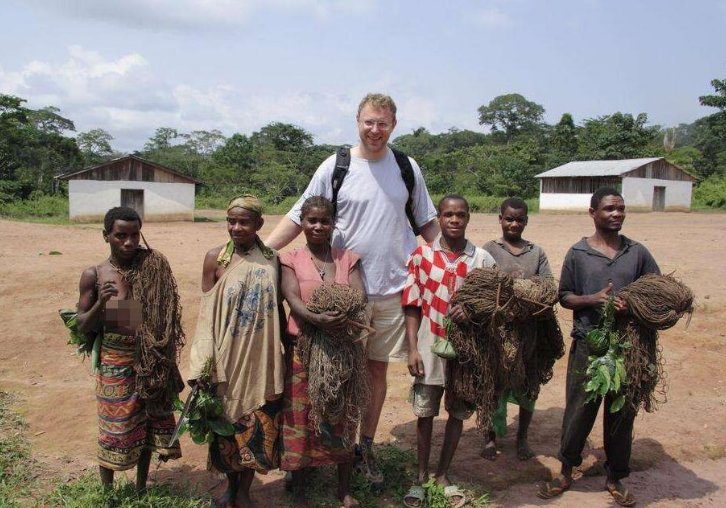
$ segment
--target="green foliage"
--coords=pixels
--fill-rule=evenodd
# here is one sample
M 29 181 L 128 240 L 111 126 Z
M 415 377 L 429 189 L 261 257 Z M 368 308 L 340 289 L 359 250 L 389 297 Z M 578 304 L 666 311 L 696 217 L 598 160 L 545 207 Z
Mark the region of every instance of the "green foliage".
M 11 508 L 22 506 L 21 500 L 29 498 L 31 494 L 33 479 L 32 468 L 34 464 L 31 455 L 30 446 L 22 432 L 26 427 L 24 420 L 12 409 L 14 397 L 8 393 L 0 391 L 0 506 Z
M 610 160 L 645 157 L 651 155 L 659 137 L 659 128 L 655 126 L 647 126 L 647 114 L 641 113 L 634 117 L 630 114 L 617 113 L 587 120 L 586 119 L 578 135 L 579 142 L 577 156 L 578 160 Z
M 251 140 L 253 144 L 263 147 L 270 147 L 279 151 L 299 151 L 313 146 L 313 136 L 302 128 L 293 125 L 280 122 L 273 122 L 261 128 L 260 131 L 253 133 Z
M 721 80 L 715 79 L 710 82 L 716 93 L 715 95 L 705 95 L 698 98 L 701 105 L 705 106 L 718 108 L 722 112 L 726 112 L 726 79 Z
M 620 411 L 624 405 L 625 398 L 621 391 L 621 387 L 628 383 L 624 360 L 623 351 L 631 347 L 630 343 L 620 336 L 615 329 L 615 316 L 614 297 L 610 297 L 605 305 L 600 325 L 587 334 L 586 339 L 589 350 L 592 354 L 588 358 L 589 363 L 586 371 L 585 386 L 585 391 L 588 395 L 585 404 L 611 393 L 616 396 L 608 410 L 613 413 Z
M 121 508 L 207 508 L 212 503 L 208 496 L 201 496 L 188 486 L 184 486 L 164 484 L 156 484 L 149 487 L 143 496 L 139 496 L 136 492 L 133 484 L 129 482 L 123 482 L 117 485 L 112 489 L 104 489 L 96 474 L 87 474 L 71 482 L 59 484 L 44 500 L 43 506 L 65 508 L 94 508 L 109 505 Z
M 541 123 L 545 111 L 544 107 L 516 93 L 496 96 L 487 106 L 478 107 L 479 123 L 483 125 L 489 125 L 493 131 L 503 131 L 508 142 L 518 134 L 534 130 Z
M 68 222 L 68 199 L 64 196 L 33 193 L 28 199 L 12 201 L 4 203 L 0 203 L 0 217 L 45 222 L 64 223 Z
M 722 176 L 713 176 L 708 178 L 695 188 L 694 193 L 694 206 L 697 208 L 709 208 L 726 209 L 726 177 Z
M 402 500 L 410 485 L 411 479 L 415 477 L 415 456 L 412 450 L 403 449 L 393 445 L 376 446 L 376 455 L 378 463 L 386 483 L 385 488 L 380 492 L 373 490 L 371 484 L 362 475 L 354 474 L 352 480 L 352 493 L 363 508 L 379 508 L 397 506 L 402 506 Z M 337 508 L 341 504 L 334 495 L 337 484 L 336 466 L 326 466 L 311 469 L 306 482 L 305 497 L 309 504 L 317 508 Z M 466 489 L 466 494 L 471 500 L 467 506 L 475 508 L 482 508 L 489 505 L 487 494 L 470 489 Z M 288 494 L 288 501 L 287 506 L 293 506 L 293 494 Z M 448 502 L 440 506 L 446 508 L 450 506 Z M 429 508 L 439 506 L 428 504 Z
M 85 166 L 95 166 L 113 158 L 114 152 L 110 143 L 114 139 L 111 134 L 102 129 L 96 128 L 85 132 L 79 133 L 76 137 L 76 142 L 83 156 Z
M 180 414 L 179 419 L 185 419 L 180 427 L 180 435 L 188 431 L 195 444 L 211 444 L 214 440 L 214 435 L 227 436 L 234 435 L 235 430 L 233 425 L 227 421 L 223 415 L 223 405 L 220 397 L 216 395 L 214 386 L 212 384 L 212 372 L 213 360 L 210 356 L 206 361 L 193 389 L 190 398 L 188 412 Z M 184 408 L 184 404 L 177 398 L 175 402 L 175 410 L 181 412 Z

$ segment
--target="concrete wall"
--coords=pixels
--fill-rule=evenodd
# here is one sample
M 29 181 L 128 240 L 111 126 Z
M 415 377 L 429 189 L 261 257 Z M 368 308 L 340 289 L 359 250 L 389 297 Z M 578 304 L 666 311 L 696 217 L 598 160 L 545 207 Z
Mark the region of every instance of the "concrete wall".
M 692 182 L 688 181 L 682 181 L 640 178 L 627 177 L 623 179 L 622 192 L 627 208 L 631 210 L 652 210 L 654 187 L 659 186 L 665 187 L 665 211 L 689 211 L 691 204 Z
M 195 185 L 187 183 L 169 183 L 134 181 L 69 180 L 69 215 L 71 220 L 83 222 L 93 222 L 102 220 L 104 215 L 110 208 L 121 205 L 121 189 L 144 189 L 144 221 L 194 220 L 194 207 Z
M 565 211 L 585 211 L 589 210 L 591 194 L 552 193 L 540 193 L 539 209 L 542 211 L 550 210 Z
M 627 210 L 634 211 L 652 211 L 653 190 L 656 185 L 666 187 L 665 194 L 665 211 L 689 211 L 691 203 L 692 182 L 654 179 L 636 178 L 629 177 L 623 179 L 621 192 L 624 198 Z M 586 211 L 589 207 L 591 194 L 549 193 L 540 192 L 540 198 L 539 209 L 544 211 L 548 210 L 571 211 Z

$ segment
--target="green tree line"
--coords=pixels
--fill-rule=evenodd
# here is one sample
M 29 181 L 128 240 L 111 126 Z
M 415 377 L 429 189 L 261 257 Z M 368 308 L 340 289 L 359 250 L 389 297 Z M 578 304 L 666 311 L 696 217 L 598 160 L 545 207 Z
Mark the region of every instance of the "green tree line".
M 615 113 L 576 122 L 571 113 L 565 113 L 555 125 L 543 121 L 545 107 L 517 93 L 498 96 L 477 109 L 479 124 L 488 128 L 488 133 L 450 128 L 447 132 L 434 134 L 422 127 L 396 137 L 391 144 L 417 159 L 433 195 L 454 192 L 470 195 L 535 197 L 538 189 L 536 174 L 572 160 L 617 159 L 663 156 L 697 177 L 696 197 L 708 206 L 726 207 L 726 79 L 711 81 L 715 93 L 698 98 L 711 113 L 691 123 L 670 127 L 649 125 L 647 114 Z M 299 126 L 273 121 L 250 135 L 238 133 L 226 137 L 218 129 L 181 132 L 171 127 L 159 127 L 135 155 L 166 165 L 203 181 L 199 197 L 213 203 L 242 192 L 254 192 L 273 204 L 301 193 L 318 165 L 336 149 L 332 146 L 315 144 L 313 135 Z M 54 179 L 57 175 L 98 164 L 122 155 L 112 147 L 113 137 L 101 128 L 75 134 L 74 122 L 62 116 L 60 110 L 51 105 L 37 110 L 28 108 L 23 98 L 0 94 L 0 204 L 30 199 L 60 191 Z

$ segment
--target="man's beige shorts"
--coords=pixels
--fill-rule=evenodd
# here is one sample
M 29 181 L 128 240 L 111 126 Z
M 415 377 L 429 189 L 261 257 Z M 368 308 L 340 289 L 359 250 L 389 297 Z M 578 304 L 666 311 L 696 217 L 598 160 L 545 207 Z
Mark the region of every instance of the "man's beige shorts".
M 397 294 L 368 302 L 366 310 L 370 324 L 376 331 L 375 335 L 368 337 L 366 347 L 368 359 L 384 362 L 406 362 L 408 358 L 408 349 L 405 337 L 405 325 L 403 311 L 401 305 L 401 292 Z
M 421 418 L 438 416 L 439 414 L 441 399 L 445 391 L 443 386 L 435 385 L 427 385 L 419 383 L 414 383 L 411 389 L 410 402 L 412 403 L 414 415 Z M 474 407 L 461 400 L 453 399 L 447 390 L 445 398 L 445 408 L 449 415 L 459 420 L 466 420 L 471 417 L 474 411 Z

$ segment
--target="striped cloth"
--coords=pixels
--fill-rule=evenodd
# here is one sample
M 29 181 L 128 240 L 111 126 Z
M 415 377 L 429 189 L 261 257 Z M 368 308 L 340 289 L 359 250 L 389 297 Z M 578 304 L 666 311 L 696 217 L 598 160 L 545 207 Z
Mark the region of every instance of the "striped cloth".
M 178 440 L 172 448 L 167 446 L 175 427 L 173 412 L 160 417 L 153 417 L 147 414 L 144 402 L 135 390 L 135 379 L 134 364 L 136 341 L 135 337 L 104 332 L 100 354 L 100 366 L 96 379 L 96 392 L 99 427 L 98 448 L 98 460 L 100 465 L 111 470 L 120 471 L 132 468 L 136 465 L 143 448 L 149 448 L 164 459 L 173 459 L 182 456 Z

